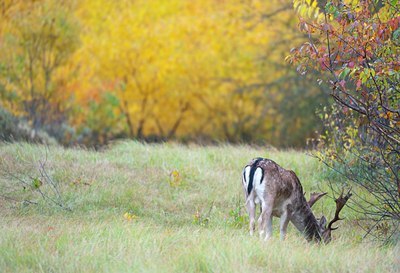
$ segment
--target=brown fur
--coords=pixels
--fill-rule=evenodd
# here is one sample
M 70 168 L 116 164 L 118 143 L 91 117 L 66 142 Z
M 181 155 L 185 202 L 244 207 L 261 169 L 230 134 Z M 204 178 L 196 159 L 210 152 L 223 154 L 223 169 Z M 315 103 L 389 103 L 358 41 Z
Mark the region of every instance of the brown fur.
M 300 230 L 305 235 L 308 240 L 314 239 L 320 242 L 322 231 L 320 224 L 316 219 L 311 209 L 304 196 L 302 186 L 298 178 L 294 172 L 283 168 L 273 161 L 269 159 L 263 159 L 257 163 L 254 167 L 260 167 L 264 173 L 263 181 L 258 185 L 258 189 L 263 188 L 262 197 L 259 189 L 257 192 L 256 185 L 254 185 L 252 192 L 246 196 L 246 204 L 250 217 L 250 233 L 252 234 L 255 228 L 255 203 L 260 199 L 261 209 L 261 214 L 259 220 L 259 229 L 261 237 L 266 232 L 265 239 L 268 239 L 272 234 L 272 216 L 281 218 L 280 228 L 282 240 L 285 236 L 287 227 L 289 221 L 293 223 L 299 231 Z M 253 165 L 256 161 L 253 159 L 248 165 Z

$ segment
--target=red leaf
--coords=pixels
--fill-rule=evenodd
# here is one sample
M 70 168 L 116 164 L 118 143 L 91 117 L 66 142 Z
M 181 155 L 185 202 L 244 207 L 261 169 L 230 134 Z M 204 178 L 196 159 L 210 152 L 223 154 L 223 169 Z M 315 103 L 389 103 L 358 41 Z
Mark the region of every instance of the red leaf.
M 356 84 L 356 88 L 359 89 L 360 89 L 361 85 L 362 85 L 362 81 L 360 80 L 358 80 Z
M 341 80 L 339 83 L 340 87 L 344 90 L 346 90 L 345 83 L 346 85 L 346 81 L 345 80 Z

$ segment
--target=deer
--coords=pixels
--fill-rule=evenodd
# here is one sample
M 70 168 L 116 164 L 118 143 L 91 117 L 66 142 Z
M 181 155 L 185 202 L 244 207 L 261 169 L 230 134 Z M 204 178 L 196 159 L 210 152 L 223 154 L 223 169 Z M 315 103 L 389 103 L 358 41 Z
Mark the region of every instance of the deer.
M 258 219 L 259 231 L 260 237 L 267 241 L 272 235 L 272 217 L 280 217 L 280 237 L 283 241 L 286 236 L 289 221 L 304 235 L 307 241 L 314 241 L 319 242 L 328 243 L 332 240 L 331 231 L 338 229 L 332 225 L 342 219 L 338 215 L 352 195 L 351 188 L 344 197 L 343 190 L 340 196 L 335 200 L 336 204 L 336 210 L 334 218 L 327 225 L 327 220 L 324 215 L 318 221 L 310 208 L 327 193 L 311 193 L 308 202 L 305 198 L 305 194 L 299 179 L 295 173 L 291 170 L 286 170 L 272 160 L 264 158 L 254 158 L 249 164 L 244 167 L 242 175 L 242 183 L 245 196 L 245 204 L 249 217 L 249 223 L 250 235 L 253 235 L 255 231 L 255 222 L 256 204 L 260 204 L 260 215 Z

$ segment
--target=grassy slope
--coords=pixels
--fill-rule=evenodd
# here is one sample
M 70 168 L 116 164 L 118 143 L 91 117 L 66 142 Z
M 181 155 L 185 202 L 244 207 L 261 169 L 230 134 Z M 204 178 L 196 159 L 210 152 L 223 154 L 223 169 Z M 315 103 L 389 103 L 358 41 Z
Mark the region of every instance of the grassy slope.
M 235 222 L 230 213 L 242 203 L 242 191 L 240 183 L 241 169 L 251 157 L 262 156 L 273 159 L 281 165 L 294 170 L 301 179 L 306 192 L 317 190 L 325 171 L 315 160 L 303 153 L 292 151 L 277 151 L 258 149 L 247 146 L 225 146 L 213 147 L 183 146 L 170 144 L 158 145 L 145 145 L 135 142 L 126 142 L 117 144 L 102 152 L 51 147 L 48 156 L 48 170 L 61 185 L 61 189 L 66 202 L 74 211 L 68 212 L 42 204 L 25 207 L 0 200 L 0 272 L 93 272 L 97 271 L 126 272 L 333 272 L 394 272 L 400 267 L 395 248 L 379 248 L 375 245 L 360 242 L 362 232 L 350 221 L 354 216 L 348 210 L 342 212 L 349 220 L 341 222 L 341 227 L 335 234 L 334 242 L 326 246 L 322 246 L 306 243 L 299 233 L 290 226 L 288 239 L 281 243 L 278 238 L 278 220 L 274 221 L 274 239 L 266 243 L 248 235 L 247 226 L 237 228 L 229 223 L 243 224 L 239 219 Z M 0 145 L 0 156 L 15 173 L 25 173 L 35 176 L 34 163 L 45 156 L 45 147 L 24 144 Z M 334 205 L 331 199 L 327 198 L 314 206 L 317 215 L 324 213 L 331 216 Z M 0 176 L 0 191 L 6 191 L 14 181 Z M 177 169 L 181 176 L 179 181 L 171 183 L 170 172 Z M 194 221 L 196 214 L 209 219 L 207 226 Z M 133 212 L 138 218 L 128 221 L 123 216 L 125 212 Z

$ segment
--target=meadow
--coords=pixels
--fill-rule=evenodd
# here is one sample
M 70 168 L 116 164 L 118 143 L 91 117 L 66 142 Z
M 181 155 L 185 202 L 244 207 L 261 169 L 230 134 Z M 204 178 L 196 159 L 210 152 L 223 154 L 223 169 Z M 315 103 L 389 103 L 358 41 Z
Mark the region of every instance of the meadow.
M 400 265 L 399 250 L 396 246 L 381 246 L 377 243 L 363 240 L 363 231 L 356 223 L 357 214 L 346 208 L 342 211 L 345 220 L 339 223 L 340 227 L 333 235 L 333 242 L 327 245 L 320 245 L 306 242 L 299 232 L 289 225 L 288 238 L 284 241 L 279 240 L 278 220 L 274 219 L 274 238 L 266 243 L 255 236 L 249 237 L 241 184 L 241 172 L 243 167 L 251 158 L 260 156 L 272 159 L 285 168 L 294 170 L 299 177 L 307 194 L 313 191 L 328 190 L 326 181 L 334 176 L 320 162 L 303 151 L 285 150 L 244 145 L 225 145 L 207 146 L 171 144 L 146 144 L 130 141 L 114 143 L 99 151 L 81 148 L 68 148 L 28 144 L 0 144 L 0 168 L 7 171 L 0 174 L 0 193 L 8 197 L 0 196 L 0 272 L 399 272 Z M 68 210 L 55 206 L 44 201 L 36 191 L 25 190 L 10 173 L 27 181 L 39 177 L 38 162 L 47 157 L 46 170 L 58 186 L 63 204 Z M 312 208 L 317 216 L 325 215 L 330 219 L 334 212 L 334 200 L 325 196 Z M 51 192 L 46 184 L 35 185 L 50 196 Z M 34 200 L 37 204 L 23 203 L 21 199 Z

